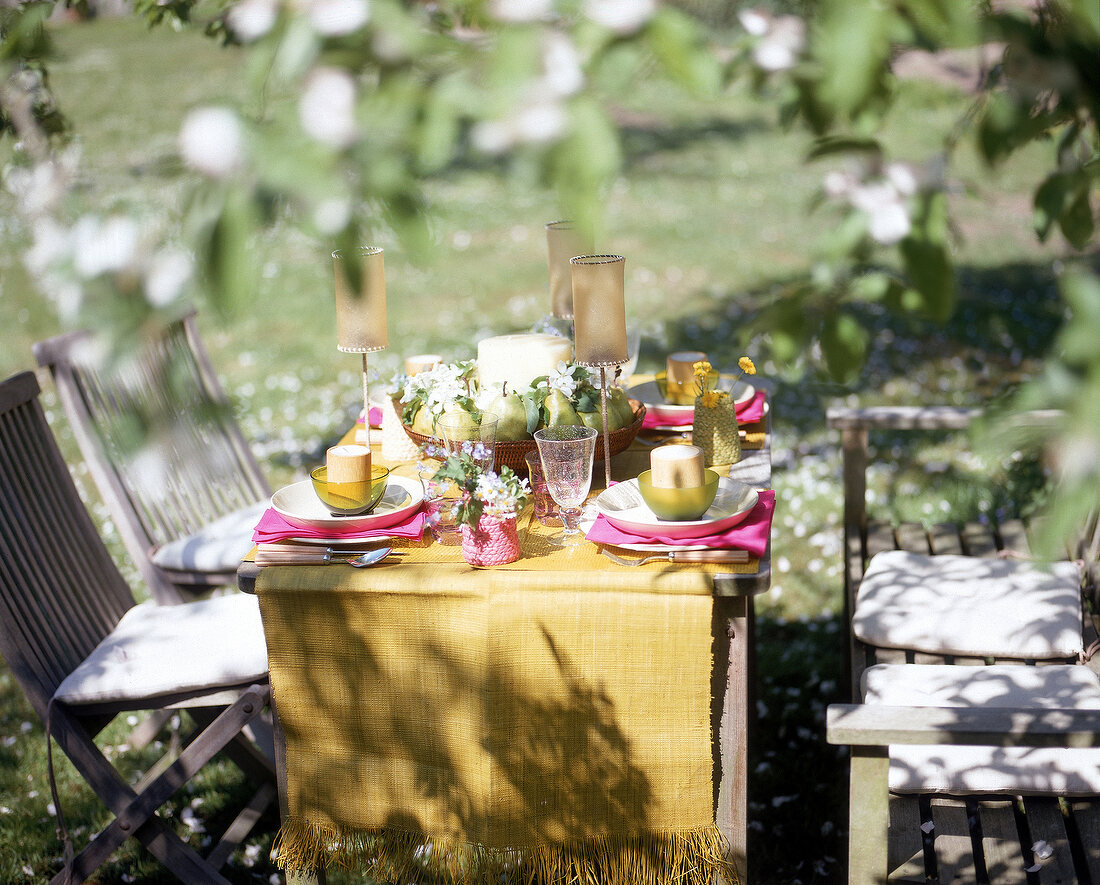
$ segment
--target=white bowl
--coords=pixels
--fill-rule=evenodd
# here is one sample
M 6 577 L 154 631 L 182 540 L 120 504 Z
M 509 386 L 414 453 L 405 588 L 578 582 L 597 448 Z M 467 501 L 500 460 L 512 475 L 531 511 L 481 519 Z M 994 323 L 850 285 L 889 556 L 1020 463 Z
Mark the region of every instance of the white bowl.
M 650 535 L 679 539 L 695 538 L 719 533 L 735 526 L 746 519 L 758 502 L 758 491 L 745 483 L 720 476 L 717 494 L 710 507 L 698 521 L 661 521 L 646 505 L 639 490 L 637 478 L 617 484 L 599 494 L 595 503 L 598 510 L 611 523 L 624 531 L 643 536 Z
M 275 492 L 271 499 L 271 505 L 289 524 L 302 528 L 341 533 L 376 530 L 403 522 L 415 512 L 423 500 L 423 489 L 420 481 L 390 473 L 386 490 L 379 502 L 370 513 L 350 516 L 333 516 L 325 505 L 317 498 L 310 480 L 294 483 Z

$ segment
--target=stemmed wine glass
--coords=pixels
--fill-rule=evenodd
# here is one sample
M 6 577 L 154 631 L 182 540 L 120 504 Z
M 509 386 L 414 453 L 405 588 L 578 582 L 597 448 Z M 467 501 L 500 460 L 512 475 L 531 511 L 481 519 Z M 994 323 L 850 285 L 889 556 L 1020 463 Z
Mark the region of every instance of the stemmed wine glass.
M 554 535 L 549 540 L 561 546 L 578 545 L 584 538 L 578 527 L 582 512 L 582 506 L 590 490 L 597 430 L 586 426 L 556 425 L 537 430 L 534 434 L 548 489 L 555 502 L 559 505 L 563 531 Z

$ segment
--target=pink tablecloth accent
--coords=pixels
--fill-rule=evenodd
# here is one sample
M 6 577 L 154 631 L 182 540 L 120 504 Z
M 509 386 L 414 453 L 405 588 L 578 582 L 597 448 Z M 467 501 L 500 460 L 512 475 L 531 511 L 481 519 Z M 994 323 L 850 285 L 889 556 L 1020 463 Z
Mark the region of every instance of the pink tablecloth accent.
M 371 407 L 369 410 L 369 419 L 371 427 L 381 427 L 383 418 L 382 413 L 382 409 L 379 407 Z M 360 425 L 364 424 L 363 415 L 361 411 L 356 423 Z
M 757 391 L 754 396 L 742 403 L 736 404 L 736 412 L 739 423 L 746 424 L 759 422 L 764 417 L 765 411 L 766 393 L 762 391 Z M 668 422 L 659 418 L 651 412 L 647 412 L 643 420 L 642 429 L 649 429 L 665 427 L 669 426 Z M 693 419 L 693 409 L 683 412 L 683 424 L 690 424 Z
M 371 531 L 356 530 L 344 532 L 304 528 L 290 524 L 274 509 L 268 508 L 261 518 L 255 529 L 252 539 L 253 543 L 269 543 L 290 538 L 312 538 L 337 540 L 343 538 L 367 539 L 376 538 L 397 538 L 418 539 L 423 535 L 426 519 L 424 511 L 420 509 L 405 522 Z
M 600 514 L 586 536 L 589 541 L 611 545 L 647 543 L 677 546 L 692 545 L 703 545 L 717 549 L 743 549 L 756 558 L 762 556 L 766 550 L 775 506 L 775 494 L 773 490 L 760 490 L 758 503 L 746 519 L 737 525 L 722 533 L 687 539 L 673 538 L 659 534 L 659 526 L 651 533 L 640 535 L 627 532 L 614 525 Z

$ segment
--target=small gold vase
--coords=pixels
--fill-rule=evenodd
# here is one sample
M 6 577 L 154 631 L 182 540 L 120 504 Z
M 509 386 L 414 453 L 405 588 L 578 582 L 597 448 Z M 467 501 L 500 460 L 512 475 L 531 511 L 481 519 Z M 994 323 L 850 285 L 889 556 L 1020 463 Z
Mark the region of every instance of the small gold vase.
M 734 400 L 728 396 L 721 397 L 714 406 L 703 406 L 702 396 L 696 396 L 694 404 L 694 412 L 692 436 L 692 443 L 702 449 L 706 466 L 735 464 L 741 460 L 742 452 Z

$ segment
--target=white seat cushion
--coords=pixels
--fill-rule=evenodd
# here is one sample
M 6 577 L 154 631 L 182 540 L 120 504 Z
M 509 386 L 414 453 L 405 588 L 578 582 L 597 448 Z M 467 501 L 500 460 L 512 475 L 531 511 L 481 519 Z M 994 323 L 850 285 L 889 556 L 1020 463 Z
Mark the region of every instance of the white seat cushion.
M 253 547 L 252 535 L 259 520 L 268 507 L 270 502 L 263 501 L 233 512 L 211 523 L 195 534 L 174 541 L 159 547 L 151 558 L 156 565 L 168 569 L 207 572 L 231 571 L 237 568 L 243 558 Z
M 268 670 L 267 651 L 256 596 L 240 593 L 182 605 L 165 607 L 146 602 L 127 611 L 114 629 L 78 667 L 61 683 L 54 695 L 55 699 L 75 705 L 103 702 L 131 701 L 212 687 L 225 687 L 266 680 Z
M 895 745 L 890 748 L 889 786 L 892 791 L 901 793 L 928 792 L 932 793 L 1022 795 L 1027 794 L 1100 795 L 1100 749 L 997 747 L 927 745 Z M 902 706 L 969 707 L 1013 707 L 1051 709 L 1100 709 L 1100 677 L 1087 667 L 1070 665 L 1030 666 L 1015 665 L 969 666 L 902 664 L 870 666 L 862 676 L 864 703 Z
M 859 587 L 852 624 L 856 638 L 868 645 L 950 655 L 1009 657 L 1046 660 L 1072 658 L 1083 650 L 1079 568 L 1073 563 L 1034 564 L 1019 561 L 947 555 L 931 556 L 891 550 L 874 556 Z

